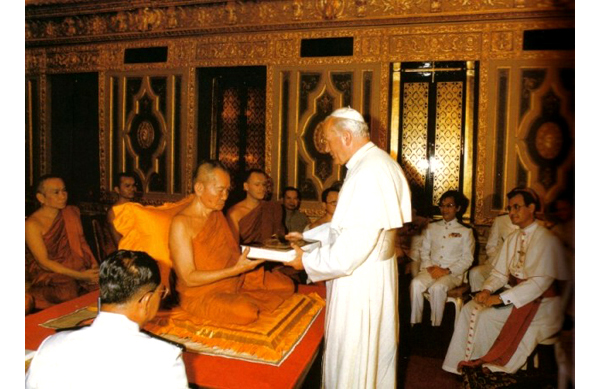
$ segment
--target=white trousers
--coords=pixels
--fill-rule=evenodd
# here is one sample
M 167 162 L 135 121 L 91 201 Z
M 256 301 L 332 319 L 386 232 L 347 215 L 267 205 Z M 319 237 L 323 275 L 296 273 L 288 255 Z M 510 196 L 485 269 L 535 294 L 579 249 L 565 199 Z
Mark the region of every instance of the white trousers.
M 487 262 L 487 263 L 472 268 L 469 272 L 469 283 L 471 292 L 478 292 L 482 290 L 482 286 L 485 281 L 489 276 L 493 268 L 491 263 Z
M 500 332 L 512 310 L 512 305 L 495 308 L 484 308 L 472 300 L 461 309 L 459 321 L 455 328 L 442 368 L 450 373 L 459 374 L 457 367 L 459 362 L 478 359 L 485 355 L 490 349 Z M 549 338 L 557 333 L 562 326 L 561 303 L 560 297 L 543 298 L 542 303 L 513 355 L 505 366 L 483 364 L 493 372 L 499 371 L 509 373 L 514 373 L 522 367 L 539 342 Z
M 423 293 L 428 291 L 430 295 L 431 317 L 432 326 L 440 326 L 442 321 L 447 295 L 448 291 L 458 286 L 462 283 L 462 277 L 458 277 L 454 275 L 447 275 L 435 280 L 430 275 L 427 270 L 423 270 L 411 281 L 410 288 L 411 310 L 411 324 L 421 323 L 424 304 L 424 298 Z

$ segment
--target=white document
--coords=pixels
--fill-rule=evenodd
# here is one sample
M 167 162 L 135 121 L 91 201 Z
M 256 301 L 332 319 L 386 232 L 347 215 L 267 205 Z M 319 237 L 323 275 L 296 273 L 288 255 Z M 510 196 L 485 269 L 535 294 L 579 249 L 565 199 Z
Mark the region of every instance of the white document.
M 247 258 L 258 259 L 262 259 L 270 261 L 285 262 L 289 262 L 295 259 L 296 253 L 289 243 L 281 243 L 278 245 L 269 245 L 255 244 L 241 245 L 242 252 L 247 247 L 251 248 Z M 320 242 L 316 241 L 309 241 L 305 240 L 299 244 L 304 251 L 309 252 L 320 246 Z

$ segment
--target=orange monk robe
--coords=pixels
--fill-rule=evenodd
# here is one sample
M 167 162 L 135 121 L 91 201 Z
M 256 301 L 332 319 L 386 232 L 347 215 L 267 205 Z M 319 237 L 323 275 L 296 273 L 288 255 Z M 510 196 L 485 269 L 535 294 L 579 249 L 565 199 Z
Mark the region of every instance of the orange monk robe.
M 285 227 L 283 223 L 283 210 L 281 204 L 269 201 L 261 201 L 259 205 L 246 215 L 239 220 L 239 228 L 240 244 L 247 244 L 257 242 L 264 242 L 275 234 L 279 236 L 285 235 Z M 264 288 L 269 278 L 276 277 L 281 280 L 280 282 L 288 282 L 293 283 L 289 277 L 277 271 L 269 271 L 265 270 L 265 266 L 260 266 L 251 274 L 247 274 L 245 282 L 245 287 L 253 289 Z
M 73 206 L 68 206 L 60 211 L 49 230 L 42 236 L 48 254 L 48 258 L 70 269 L 82 272 L 91 268 L 97 263 L 91 250 L 84 238 L 79 209 Z M 28 292 L 34 299 L 36 308 L 43 309 L 75 298 L 99 287 L 64 275 L 44 270 L 35 260 L 28 249 L 26 255 L 26 263 L 28 274 L 33 279 Z
M 255 321 L 262 310 L 271 311 L 278 307 L 284 300 L 293 294 L 294 286 L 290 279 L 282 275 L 269 273 L 265 276 L 264 271 L 257 269 L 240 276 L 227 278 L 204 286 L 187 287 L 178 280 L 177 289 L 180 295 L 180 302 L 183 309 L 194 316 L 220 323 L 247 324 Z M 221 212 L 212 212 L 202 228 L 193 240 L 194 261 L 196 269 L 205 271 L 222 269 L 234 266 L 241 254 L 240 249 L 233 235 L 225 218 Z M 245 281 L 255 273 L 261 271 L 261 285 L 253 284 L 248 285 Z
M 263 242 L 276 234 L 281 236 L 285 235 L 285 227 L 283 223 L 283 212 L 282 207 L 279 203 L 268 201 L 261 201 L 259 205 L 246 215 L 239 220 L 239 227 L 240 243 L 245 244 L 256 242 Z

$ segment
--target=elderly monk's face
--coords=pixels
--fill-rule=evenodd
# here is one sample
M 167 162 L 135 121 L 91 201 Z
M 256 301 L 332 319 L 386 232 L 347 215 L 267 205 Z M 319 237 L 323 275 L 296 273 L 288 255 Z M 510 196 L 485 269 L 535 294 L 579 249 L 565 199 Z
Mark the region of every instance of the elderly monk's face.
M 213 172 L 213 177 L 206 182 L 200 185 L 199 194 L 202 203 L 208 208 L 212 210 L 218 211 L 222 210 L 228 197 L 230 188 L 230 178 L 228 173 L 220 169 L 215 169 Z
M 41 194 L 38 194 L 38 198 L 40 202 L 45 206 L 57 209 L 63 209 L 67 206 L 68 194 L 65 185 L 62 179 L 58 178 L 50 178 L 45 181 L 43 185 L 43 189 Z
M 325 149 L 331 156 L 333 158 L 333 162 L 340 165 L 345 164 L 350 159 L 351 155 L 348 149 L 349 135 L 348 131 L 336 131 L 333 127 L 333 122 L 334 118 L 328 118 L 324 124 L 323 136 L 324 138 L 326 148 Z
M 243 185 L 244 189 L 247 193 L 247 195 L 257 200 L 261 200 L 264 199 L 267 193 L 267 187 L 268 181 L 267 176 L 261 173 L 255 172 L 249 176 L 247 181 Z

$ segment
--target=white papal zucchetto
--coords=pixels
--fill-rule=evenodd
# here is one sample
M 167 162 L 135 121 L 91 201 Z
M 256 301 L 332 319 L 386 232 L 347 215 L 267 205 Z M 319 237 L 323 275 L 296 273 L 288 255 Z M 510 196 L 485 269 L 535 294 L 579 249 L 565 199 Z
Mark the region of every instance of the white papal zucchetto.
M 338 118 L 349 119 L 357 121 L 363 123 L 365 123 L 363 116 L 357 111 L 353 109 L 350 107 L 343 107 L 345 108 L 340 108 L 336 110 L 332 113 L 331 112 L 330 117 L 334 117 Z

